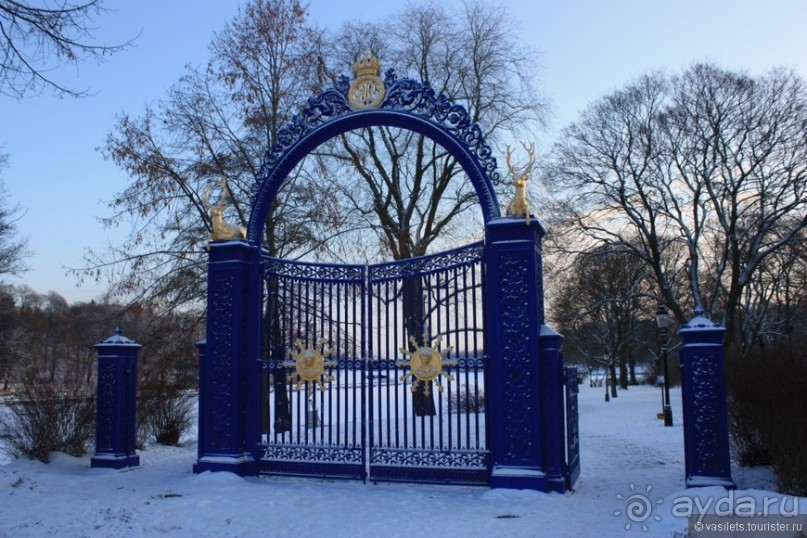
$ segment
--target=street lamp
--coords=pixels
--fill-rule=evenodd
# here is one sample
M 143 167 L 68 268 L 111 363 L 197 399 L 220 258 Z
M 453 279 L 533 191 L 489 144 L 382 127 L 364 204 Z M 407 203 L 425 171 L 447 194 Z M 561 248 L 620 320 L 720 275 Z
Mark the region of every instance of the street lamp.
M 663 305 L 660 305 L 656 314 L 656 321 L 660 332 L 661 344 L 661 348 L 663 357 L 664 377 L 663 389 L 664 391 L 664 403 L 663 410 L 665 427 L 669 427 L 673 426 L 673 420 L 670 402 L 668 360 L 668 348 L 667 333 L 670 322 L 670 318 L 666 310 Z

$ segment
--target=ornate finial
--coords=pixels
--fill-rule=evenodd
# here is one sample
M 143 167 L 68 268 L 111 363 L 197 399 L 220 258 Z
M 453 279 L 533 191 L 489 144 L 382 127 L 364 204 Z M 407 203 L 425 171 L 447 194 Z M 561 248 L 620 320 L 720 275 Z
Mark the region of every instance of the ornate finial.
M 396 82 L 398 78 L 394 68 L 388 68 L 385 72 L 384 84 L 388 86 L 392 85 Z
M 120 324 L 119 324 L 115 327 L 114 331 L 117 336 L 121 336 L 122 334 L 122 328 Z
M 697 317 L 703 317 L 705 312 L 703 308 L 700 304 L 696 304 L 695 308 L 694 309 L 694 316 Z
M 372 108 L 377 108 L 383 100 L 385 95 L 385 89 L 383 80 L 379 76 L 381 63 L 378 58 L 372 55 L 370 51 L 366 51 L 360 59 L 355 62 L 353 67 L 356 78 L 348 90 L 348 100 L 351 107 L 355 110 L 362 110 Z
M 343 74 L 338 78 L 336 85 L 336 90 L 346 96 L 349 90 L 350 86 L 350 78 Z M 316 105 L 316 98 L 309 98 L 309 106 Z

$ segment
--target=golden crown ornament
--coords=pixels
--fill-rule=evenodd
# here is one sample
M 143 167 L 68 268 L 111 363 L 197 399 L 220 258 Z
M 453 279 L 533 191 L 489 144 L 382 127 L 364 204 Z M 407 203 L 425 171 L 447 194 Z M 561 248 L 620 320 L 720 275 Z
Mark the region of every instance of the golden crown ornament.
M 355 110 L 360 110 L 376 108 L 380 105 L 384 98 L 385 94 L 385 89 L 383 81 L 379 75 L 380 72 L 381 62 L 367 50 L 359 60 L 354 63 L 353 67 L 356 77 L 348 91 L 348 100 L 351 107 Z

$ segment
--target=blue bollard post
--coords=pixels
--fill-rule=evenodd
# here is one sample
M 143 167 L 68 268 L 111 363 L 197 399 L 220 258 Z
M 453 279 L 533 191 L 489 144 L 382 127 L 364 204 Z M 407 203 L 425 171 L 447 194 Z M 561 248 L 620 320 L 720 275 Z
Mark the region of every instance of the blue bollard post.
M 136 434 L 137 358 L 139 350 L 142 346 L 122 335 L 122 330 L 118 325 L 114 335 L 95 346 L 98 353 L 96 435 L 96 444 L 95 453 L 91 460 L 91 468 L 112 468 L 116 469 L 139 466 L 139 455 L 135 452 Z
M 566 418 L 566 461 L 565 476 L 567 489 L 572 489 L 578 479 L 580 472 L 579 418 L 579 411 L 578 398 L 579 388 L 577 371 L 577 367 L 564 367 L 565 376 Z
M 564 397 L 565 375 L 563 369 L 562 342 L 564 337 L 547 325 L 542 325 L 540 329 L 539 344 L 541 406 L 541 428 L 543 460 L 543 467 L 546 477 L 548 491 L 564 492 L 567 484 L 565 473 L 567 473 L 565 447 Z
M 684 425 L 686 487 L 714 486 L 736 487 L 731 477 L 726 394 L 723 338 L 725 329 L 706 318 L 702 309 L 696 308 L 695 317 L 679 330 L 682 346 L 679 356 L 680 360 Z

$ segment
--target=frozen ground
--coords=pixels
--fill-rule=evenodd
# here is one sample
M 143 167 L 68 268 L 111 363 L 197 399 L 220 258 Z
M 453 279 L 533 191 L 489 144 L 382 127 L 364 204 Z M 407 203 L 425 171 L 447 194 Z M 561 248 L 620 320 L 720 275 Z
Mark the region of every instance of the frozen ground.
M 672 391 L 675 427 L 666 429 L 656 415 L 660 408 L 659 388 L 634 386 L 606 404 L 603 400 L 604 388 L 580 387 L 580 419 L 582 472 L 573 492 L 564 495 L 477 487 L 428 486 L 280 478 L 240 478 L 228 473 L 191 474 L 196 454 L 195 438 L 188 438 L 182 448 L 155 446 L 140 452 L 141 468 L 124 471 L 89 469 L 90 457 L 74 458 L 57 453 L 49 465 L 22 459 L 0 465 L 0 537 L 55 536 L 141 536 L 234 537 L 269 536 L 321 537 L 512 536 L 588 537 L 631 536 L 686 536 L 687 520 L 670 512 L 680 500 L 698 494 L 701 506 L 727 496 L 721 488 L 684 489 L 683 434 L 679 390 Z M 769 472 L 734 469 L 734 478 L 740 489 L 733 493 L 736 498 L 777 498 L 791 511 L 795 501 L 800 514 L 807 514 L 807 500 L 776 496 Z M 635 512 L 637 507 L 651 507 L 649 512 Z

